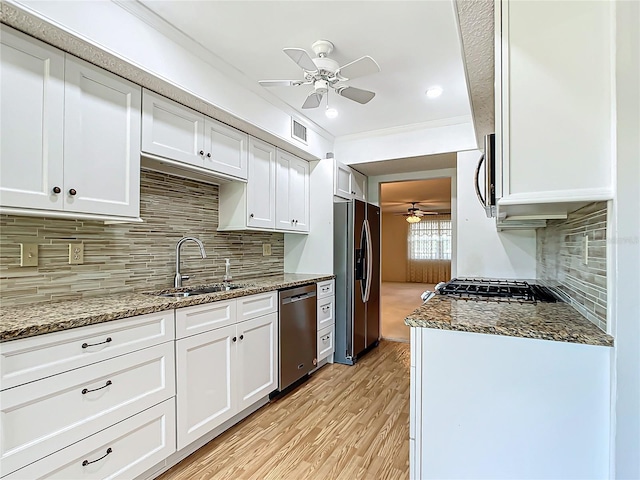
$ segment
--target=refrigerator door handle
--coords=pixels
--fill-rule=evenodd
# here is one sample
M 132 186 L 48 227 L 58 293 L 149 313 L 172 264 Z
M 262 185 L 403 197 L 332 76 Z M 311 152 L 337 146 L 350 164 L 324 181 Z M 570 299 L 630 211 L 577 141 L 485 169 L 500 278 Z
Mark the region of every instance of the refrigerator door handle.
M 362 300 L 366 303 L 369 299 L 371 288 L 371 272 L 373 267 L 372 262 L 373 262 L 372 257 L 373 258 L 372 254 L 373 248 L 371 238 L 371 232 L 369 222 L 366 218 L 364 221 L 364 228 L 366 240 L 366 254 L 365 256 L 367 264 L 366 271 L 366 284 L 365 293 Z

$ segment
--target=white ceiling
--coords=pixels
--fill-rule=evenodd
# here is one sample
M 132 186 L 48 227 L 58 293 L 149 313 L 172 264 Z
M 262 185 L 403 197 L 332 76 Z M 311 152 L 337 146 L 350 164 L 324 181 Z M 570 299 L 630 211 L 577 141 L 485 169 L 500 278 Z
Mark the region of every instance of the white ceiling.
M 169 23 L 200 44 L 249 80 L 256 91 L 271 101 L 283 101 L 333 135 L 340 136 L 468 115 L 470 110 L 453 0 L 388 1 L 239 1 L 139 0 L 146 6 Z M 337 119 L 327 119 L 324 113 L 325 103 L 313 110 L 300 108 L 312 86 L 263 88 L 256 83 L 262 79 L 302 79 L 302 70 L 281 51 L 285 47 L 305 48 L 312 57 L 311 44 L 320 38 L 334 42 L 335 51 L 329 56 L 343 65 L 365 55 L 373 57 L 381 67 L 381 72 L 349 81 L 350 85 L 376 92 L 376 97 L 364 106 L 330 92 L 329 103 L 340 111 Z M 445 90 L 439 98 L 432 100 L 426 99 L 425 92 L 432 85 L 439 85 Z

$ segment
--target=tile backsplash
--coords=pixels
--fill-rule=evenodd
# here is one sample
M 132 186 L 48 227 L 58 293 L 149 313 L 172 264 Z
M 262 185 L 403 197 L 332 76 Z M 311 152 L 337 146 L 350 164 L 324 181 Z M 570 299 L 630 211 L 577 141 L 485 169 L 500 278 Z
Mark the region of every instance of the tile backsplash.
M 607 264 L 606 260 L 607 202 L 597 202 L 588 205 L 570 214 L 567 219 L 549 221 L 547 227 L 537 230 L 537 276 L 547 285 L 553 287 L 584 316 L 604 331 L 607 331 L 607 280 L 606 276 Z M 585 235 L 588 239 L 588 262 L 584 264 L 584 255 Z
M 143 223 L 107 224 L 97 221 L 73 220 L 0 215 L 0 301 L 2 307 L 20 304 L 36 303 L 101 295 L 106 293 L 142 291 L 172 287 L 175 270 L 175 244 L 182 236 L 193 236 L 204 242 L 207 258 L 202 260 L 197 246 L 190 242 L 183 245 L 181 251 L 181 272 L 192 277 L 184 285 L 191 285 L 221 281 L 224 274 L 224 258 L 230 258 L 232 279 L 240 281 L 244 278 L 284 273 L 284 237 L 283 233 L 241 232 L 217 232 L 218 218 L 218 186 L 144 170 L 141 173 L 141 194 L 140 207 Z M 39 267 L 20 267 L 20 243 L 37 243 L 39 247 Z M 68 245 L 72 242 L 84 243 L 84 265 L 68 265 Z M 262 243 L 271 243 L 272 256 L 262 256 Z

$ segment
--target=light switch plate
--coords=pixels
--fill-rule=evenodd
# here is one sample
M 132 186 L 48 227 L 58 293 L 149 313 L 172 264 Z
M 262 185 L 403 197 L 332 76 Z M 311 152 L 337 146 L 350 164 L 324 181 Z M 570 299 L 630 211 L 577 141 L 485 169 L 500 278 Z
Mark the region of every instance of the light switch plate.
M 84 264 L 84 245 L 81 243 L 69 243 L 69 264 L 74 265 Z
M 263 254 L 263 256 L 270 256 L 271 254 L 271 244 L 265 243 L 267 244 L 262 244 Z
M 21 250 L 21 255 L 20 266 L 24 267 L 27 266 L 38 266 L 38 244 L 31 244 L 23 243 L 20 244 Z

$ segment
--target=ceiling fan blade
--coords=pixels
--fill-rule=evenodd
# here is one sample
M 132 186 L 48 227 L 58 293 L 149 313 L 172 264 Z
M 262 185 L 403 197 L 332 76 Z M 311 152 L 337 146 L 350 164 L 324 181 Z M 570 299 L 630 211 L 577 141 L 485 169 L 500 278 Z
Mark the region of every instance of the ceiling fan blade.
M 341 67 L 337 70 L 336 74 L 346 79 L 351 79 L 380 72 L 380 68 L 375 60 L 369 56 L 364 56 Z
M 310 56 L 306 50 L 299 48 L 284 48 L 283 51 L 297 64 L 302 68 L 307 71 L 316 71 L 317 67 Z
M 335 90 L 340 95 L 362 104 L 366 104 L 375 97 L 375 93 L 370 91 L 365 90 L 353 87 L 343 86 Z
M 259 80 L 259 84 L 264 87 L 268 87 L 289 86 L 297 86 L 302 84 L 305 82 L 298 80 Z
M 304 109 L 317 108 L 320 104 L 323 97 L 323 95 L 314 91 L 312 91 L 307 97 L 302 107 Z

